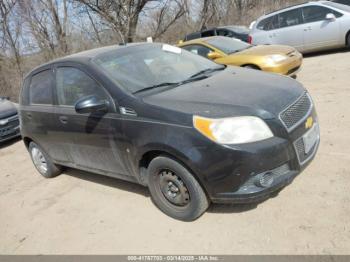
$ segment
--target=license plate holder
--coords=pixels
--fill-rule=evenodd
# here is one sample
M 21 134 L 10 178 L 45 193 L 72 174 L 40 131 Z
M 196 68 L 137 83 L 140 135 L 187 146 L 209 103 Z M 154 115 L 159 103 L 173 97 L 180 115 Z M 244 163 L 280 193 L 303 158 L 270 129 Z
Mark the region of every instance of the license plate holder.
M 313 127 L 303 136 L 304 148 L 305 154 L 309 154 L 319 139 L 319 127 L 317 123 L 315 123 Z

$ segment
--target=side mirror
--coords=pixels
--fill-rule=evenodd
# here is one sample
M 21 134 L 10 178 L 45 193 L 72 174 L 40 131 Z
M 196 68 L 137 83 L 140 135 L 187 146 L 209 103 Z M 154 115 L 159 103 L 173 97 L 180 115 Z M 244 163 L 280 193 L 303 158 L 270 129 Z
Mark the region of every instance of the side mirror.
M 109 104 L 107 100 L 102 100 L 100 99 L 96 96 L 93 95 L 91 96 L 84 97 L 78 100 L 75 105 L 75 111 L 80 114 L 90 113 L 94 113 L 99 112 L 104 113 L 108 112 L 108 108 Z
M 333 21 L 337 20 L 336 19 L 336 16 L 332 13 L 330 13 L 326 15 L 326 20 Z
M 219 53 L 214 51 L 209 53 L 208 53 L 207 57 L 212 60 L 214 60 L 224 57 Z

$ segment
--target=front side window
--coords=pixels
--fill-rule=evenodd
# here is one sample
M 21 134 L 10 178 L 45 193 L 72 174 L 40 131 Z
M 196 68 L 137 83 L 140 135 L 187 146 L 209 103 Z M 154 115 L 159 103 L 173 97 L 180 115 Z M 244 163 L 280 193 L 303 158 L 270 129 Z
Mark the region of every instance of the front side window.
M 325 7 L 319 6 L 308 6 L 303 8 L 303 12 L 304 20 L 305 23 L 310 23 L 314 22 L 321 21 L 325 20 L 326 16 L 331 13 L 338 17 L 342 16 L 343 15 L 336 11 Z
M 80 98 L 91 95 L 95 95 L 102 100 L 107 98 L 106 94 L 102 87 L 94 80 L 84 72 L 76 68 L 70 67 L 58 67 L 56 73 L 56 84 L 58 103 L 59 105 L 70 106 L 74 106 L 75 104 Z
M 203 57 L 207 58 L 209 53 L 212 51 L 214 51 L 205 46 L 199 45 L 189 45 L 182 48 L 193 53 L 197 55 L 199 55 Z
M 279 28 L 278 17 L 278 15 L 274 15 L 276 16 L 272 16 L 265 19 L 260 22 L 259 23 L 257 27 L 257 28 L 261 30 L 268 31 L 272 30 L 277 29 Z
M 205 41 L 209 44 L 209 45 L 215 48 L 220 50 L 225 53 L 228 54 L 236 53 L 237 52 L 242 51 L 251 47 L 253 46 L 242 41 L 236 39 L 224 37 L 216 37 L 218 38 L 213 38 Z
M 295 9 L 281 13 L 278 15 L 279 23 L 279 27 L 282 28 L 286 27 L 295 26 L 303 23 L 302 13 L 302 9 L 300 8 L 296 8 L 298 9 Z
M 53 103 L 52 88 L 52 71 L 50 70 L 45 70 L 33 76 L 29 87 L 29 104 L 48 105 L 52 105 Z

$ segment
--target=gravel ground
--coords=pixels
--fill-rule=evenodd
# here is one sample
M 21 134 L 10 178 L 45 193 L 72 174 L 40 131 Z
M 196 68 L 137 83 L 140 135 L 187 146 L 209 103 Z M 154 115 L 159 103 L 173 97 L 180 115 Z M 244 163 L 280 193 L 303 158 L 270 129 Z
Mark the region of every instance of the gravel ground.
M 350 52 L 338 51 L 332 53 L 320 54 L 307 57 L 298 78 L 308 89 L 314 98 L 320 119 L 322 140 L 319 152 L 314 162 L 289 186 L 276 197 L 256 206 L 213 205 L 207 213 L 195 222 L 187 223 L 176 221 L 162 214 L 152 203 L 147 189 L 137 185 L 80 171 L 69 169 L 62 175 L 54 179 L 46 180 L 38 175 L 22 142 L 17 140 L 4 144 L 0 148 L 0 254 L 7 254 L 204 254 L 350 254 L 350 109 Z

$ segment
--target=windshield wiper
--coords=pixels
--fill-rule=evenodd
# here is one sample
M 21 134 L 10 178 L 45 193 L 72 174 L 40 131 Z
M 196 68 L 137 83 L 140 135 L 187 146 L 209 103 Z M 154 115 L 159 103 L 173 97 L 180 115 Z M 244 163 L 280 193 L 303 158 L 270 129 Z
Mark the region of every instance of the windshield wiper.
M 150 90 L 155 89 L 161 87 L 171 86 L 176 87 L 192 82 L 201 80 L 207 78 L 207 76 L 195 77 L 193 77 L 193 76 L 188 79 L 183 81 L 177 82 L 166 82 L 159 84 L 144 88 L 136 91 L 131 94 L 135 94 Z
M 161 87 L 170 86 L 177 85 L 180 83 L 173 82 L 175 83 L 169 82 L 166 82 L 159 84 L 144 88 L 143 88 L 132 93 L 133 94 L 135 94 L 149 90 L 154 89 Z
M 204 74 L 211 73 L 216 71 L 220 71 L 225 69 L 227 67 L 225 66 L 221 66 L 223 67 L 209 68 L 202 70 L 195 74 L 190 77 L 189 79 L 191 79 Z

